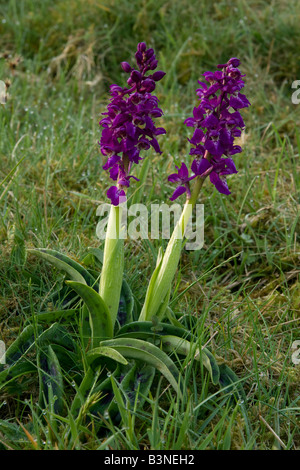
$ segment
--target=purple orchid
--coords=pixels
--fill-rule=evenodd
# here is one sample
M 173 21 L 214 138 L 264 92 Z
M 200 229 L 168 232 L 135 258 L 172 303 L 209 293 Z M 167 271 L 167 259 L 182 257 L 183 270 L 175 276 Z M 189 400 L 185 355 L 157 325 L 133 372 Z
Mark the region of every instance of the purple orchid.
M 156 136 L 167 133 L 164 128 L 155 126 L 154 119 L 162 116 L 163 112 L 158 106 L 158 98 L 151 94 L 154 90 L 157 82 L 163 78 L 165 72 L 161 71 L 151 72 L 157 68 L 157 61 L 152 48 L 147 49 L 146 44 L 143 42 L 138 44 L 137 51 L 135 55 L 138 70 L 132 68 L 128 62 L 122 62 L 121 66 L 124 72 L 130 74 L 127 83 L 130 88 L 123 88 L 117 85 L 111 85 L 110 89 L 112 97 L 107 107 L 107 112 L 102 113 L 105 117 L 99 122 L 103 128 L 101 138 L 99 143 L 102 154 L 108 158 L 103 167 L 104 170 L 108 170 L 112 180 L 117 182 L 117 186 L 113 186 L 106 192 L 113 205 L 118 205 L 119 196 L 125 197 L 124 188 L 129 187 L 130 178 L 138 179 L 130 175 L 133 163 L 138 164 L 142 158 L 139 153 L 143 150 L 147 150 L 151 147 L 158 153 L 162 153 Z
M 244 86 L 243 76 L 238 68 L 240 61 L 236 58 L 232 58 L 225 64 L 218 65 L 219 70 L 212 72 L 205 72 L 203 75 L 208 83 L 198 81 L 200 88 L 196 90 L 201 103 L 193 111 L 193 116 L 186 119 L 184 123 L 188 126 L 195 128 L 192 138 L 188 139 L 192 146 L 190 153 L 194 158 L 191 165 L 191 169 L 194 174 L 190 179 L 198 176 L 203 178 L 209 175 L 211 181 L 219 192 L 226 195 L 230 194 L 226 180 L 226 176 L 237 172 L 232 156 L 242 152 L 242 148 L 234 143 L 236 137 L 240 137 L 245 126 L 239 110 L 251 105 L 248 100 L 240 91 Z M 173 200 L 185 192 L 179 187 L 170 199 Z M 173 179 L 173 182 L 182 183 Z

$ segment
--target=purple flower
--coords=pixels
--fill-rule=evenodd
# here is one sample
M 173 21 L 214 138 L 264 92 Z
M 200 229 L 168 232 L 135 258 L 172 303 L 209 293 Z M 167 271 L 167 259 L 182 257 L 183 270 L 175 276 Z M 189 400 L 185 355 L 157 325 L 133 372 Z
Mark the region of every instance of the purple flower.
M 158 153 L 162 153 L 156 136 L 167 133 L 164 128 L 155 126 L 154 119 L 162 116 L 163 112 L 158 106 L 158 98 L 151 93 L 155 90 L 156 83 L 166 74 L 162 71 L 151 72 L 157 68 L 157 62 L 153 49 L 147 49 L 146 44 L 142 42 L 138 44 L 135 56 L 137 65 L 136 70 L 127 62 L 121 62 L 122 70 L 130 76 L 127 81 L 128 87 L 123 88 L 117 85 L 111 85 L 111 98 L 107 108 L 107 112 L 102 113 L 104 117 L 99 123 L 103 128 L 99 144 L 102 154 L 108 158 L 102 169 L 108 170 L 112 180 L 117 182 L 117 186 L 112 186 L 107 194 L 113 204 L 118 205 L 119 196 L 125 196 L 124 188 L 128 187 L 130 178 L 138 179 L 130 175 L 133 164 L 138 164 L 142 158 L 140 154 L 141 150 L 146 150 L 152 147 Z
M 125 191 L 123 190 L 118 189 L 116 186 L 112 186 L 108 189 L 107 194 L 108 198 L 111 199 L 111 203 L 116 206 L 119 205 L 120 201 L 120 198 L 125 198 Z
M 173 201 L 186 192 L 189 198 L 190 194 L 189 181 L 193 179 L 196 176 L 189 177 L 189 172 L 187 167 L 184 162 L 179 169 L 176 165 L 177 173 L 172 174 L 168 177 L 168 181 L 172 183 L 179 183 L 179 185 L 175 190 L 170 200 Z
M 191 165 L 191 169 L 194 174 L 192 178 L 209 176 L 211 181 L 219 192 L 223 194 L 230 194 L 226 180 L 226 176 L 237 172 L 235 165 L 231 157 L 236 154 L 242 152 L 242 148 L 235 144 L 235 138 L 241 136 L 241 132 L 244 128 L 244 122 L 240 114 L 240 109 L 250 106 L 248 99 L 240 92 L 244 85 L 243 76 L 238 68 L 240 61 L 236 58 L 232 58 L 225 64 L 218 65 L 219 70 L 213 72 L 207 71 L 203 75 L 208 83 L 198 81 L 200 88 L 196 90 L 201 103 L 193 109 L 193 116 L 184 121 L 186 126 L 195 128 L 192 138 L 188 139 L 192 146 L 190 153 L 194 158 Z

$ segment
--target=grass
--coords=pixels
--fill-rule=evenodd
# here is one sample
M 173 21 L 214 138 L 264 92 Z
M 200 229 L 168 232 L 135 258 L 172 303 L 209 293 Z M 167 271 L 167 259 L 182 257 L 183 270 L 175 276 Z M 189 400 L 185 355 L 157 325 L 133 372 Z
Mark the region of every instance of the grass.
M 1 40 L 0 79 L 11 79 L 8 102 L 0 111 L 0 179 L 3 183 L 0 188 L 0 338 L 9 346 L 34 315 L 51 308 L 51 292 L 64 283 L 64 277 L 25 252 L 30 247 L 47 247 L 60 250 L 79 260 L 89 247 L 102 245 L 96 236 L 96 209 L 106 198 L 107 183 L 97 142 L 100 136 L 98 122 L 107 102 L 109 84 L 125 82 L 118 63 L 132 58 L 137 42 L 144 40 L 155 48 L 161 69 L 168 72 L 157 88 L 164 115 L 161 123 L 167 130 L 167 137 L 160 139 L 163 156 L 153 155 L 141 196 L 146 195 L 148 204 L 166 202 L 173 189 L 166 179 L 177 163 L 188 156 L 188 130 L 182 125 L 196 102 L 195 90 L 201 74 L 234 56 L 241 58 L 241 69 L 246 75 L 246 91 L 252 106 L 242 114 L 247 125 L 242 144 L 245 151 L 235 159 L 239 172 L 228 182 L 233 194 L 222 197 L 206 182 L 200 201 L 205 204 L 205 245 L 200 251 L 183 253 L 171 300 L 174 312 L 197 326 L 197 340 L 202 344 L 208 342 L 216 357 L 230 365 L 238 376 L 246 394 L 245 402 L 232 404 L 230 392 L 222 394 L 210 385 L 204 371 L 188 356 L 182 372 L 188 393 L 186 400 L 181 403 L 163 381 L 158 380 L 146 400 L 143 411 L 124 408 L 122 399 L 117 402 L 124 420 L 119 427 L 108 421 L 109 433 L 98 437 L 85 422 L 73 422 L 70 414 L 58 415 L 50 408 L 41 413 L 38 405 L 34 380 L 23 377 L 15 391 L 2 393 L 0 407 L 0 447 L 16 449 L 211 449 L 300 449 L 299 394 L 300 368 L 291 361 L 293 340 L 300 339 L 299 228 L 300 153 L 299 108 L 291 102 L 292 82 L 300 77 L 298 19 L 300 12 L 299 2 L 236 1 L 230 2 L 141 0 L 87 1 L 78 0 L 62 1 L 9 0 L 0 5 L 0 28 Z M 126 276 L 136 298 L 142 302 L 161 241 L 148 242 L 127 240 L 126 245 Z M 65 370 L 68 383 L 66 402 L 72 395 L 72 374 Z

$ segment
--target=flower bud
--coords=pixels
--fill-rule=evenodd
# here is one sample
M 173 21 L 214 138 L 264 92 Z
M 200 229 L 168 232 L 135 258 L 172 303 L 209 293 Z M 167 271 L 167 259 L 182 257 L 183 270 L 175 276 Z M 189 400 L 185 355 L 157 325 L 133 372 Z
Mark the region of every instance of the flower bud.
M 147 59 L 149 59 L 153 57 L 154 56 L 155 58 L 154 54 L 154 50 L 151 48 L 150 48 L 146 51 L 146 55 Z
M 155 58 L 155 60 L 152 60 L 149 65 L 151 70 L 155 70 L 158 64 L 158 62 Z
M 136 70 L 133 70 L 131 73 L 130 77 L 133 82 L 140 82 L 142 78 L 142 74 Z
M 166 73 L 162 71 L 158 71 L 154 73 L 152 77 L 152 78 L 154 81 L 158 81 L 162 79 Z
M 146 90 L 149 94 L 150 93 L 155 89 L 155 82 L 149 78 L 143 80 L 142 84 L 142 88 Z
M 142 42 L 138 44 L 137 49 L 139 52 L 144 52 L 146 49 L 146 43 L 144 42 Z
M 121 66 L 124 71 L 124 72 L 129 73 L 132 71 L 132 68 L 128 62 L 123 62 L 122 61 Z

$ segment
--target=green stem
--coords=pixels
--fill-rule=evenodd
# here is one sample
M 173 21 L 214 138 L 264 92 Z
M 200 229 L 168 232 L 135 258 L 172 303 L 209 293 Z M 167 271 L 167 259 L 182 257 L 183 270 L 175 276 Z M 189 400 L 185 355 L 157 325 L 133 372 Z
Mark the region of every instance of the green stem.
M 105 242 L 103 264 L 100 281 L 99 292 L 109 311 L 111 318 L 112 326 L 114 326 L 117 316 L 123 279 L 124 263 L 124 239 L 121 226 L 122 212 L 122 206 L 112 206 L 109 217 Z
M 180 258 L 182 247 L 184 234 L 189 220 L 192 214 L 193 209 L 196 203 L 205 178 L 196 177 L 191 197 L 186 202 L 180 218 L 175 227 L 172 235 L 170 239 L 164 255 L 160 264 L 158 273 L 156 273 L 156 278 L 154 283 L 150 281 L 145 300 L 139 319 L 141 321 L 150 321 L 159 311 L 160 307 L 169 291 L 177 269 Z

